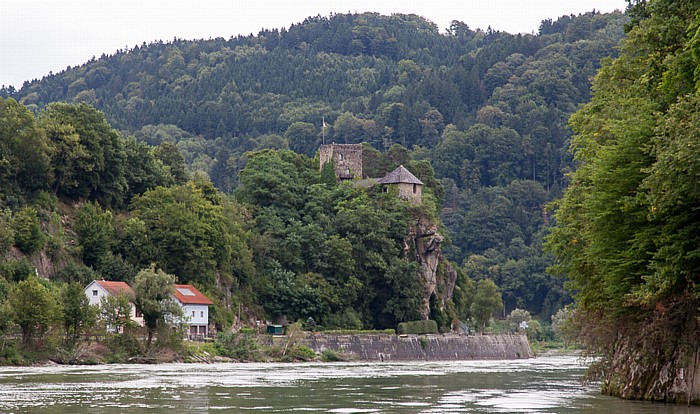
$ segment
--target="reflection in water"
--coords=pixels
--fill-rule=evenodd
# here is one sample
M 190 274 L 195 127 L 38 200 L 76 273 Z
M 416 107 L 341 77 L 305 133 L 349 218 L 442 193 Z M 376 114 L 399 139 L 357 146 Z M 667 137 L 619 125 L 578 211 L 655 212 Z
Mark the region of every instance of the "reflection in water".
M 579 380 L 585 370 L 583 362 L 574 357 L 546 357 L 528 360 L 508 361 L 422 362 L 393 363 L 219 364 L 114 365 L 69 367 L 63 366 L 0 369 L 0 413 L 114 413 L 147 411 L 157 413 L 230 412 L 258 413 L 287 412 L 362 413 L 595 413 L 611 412 L 638 413 L 700 414 L 700 408 L 624 401 L 599 395 L 595 385 L 582 385 Z

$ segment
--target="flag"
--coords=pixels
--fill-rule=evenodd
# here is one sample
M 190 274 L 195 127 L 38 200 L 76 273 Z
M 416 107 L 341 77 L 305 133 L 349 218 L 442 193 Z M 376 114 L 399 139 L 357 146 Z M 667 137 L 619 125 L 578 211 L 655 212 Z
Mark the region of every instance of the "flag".
M 325 117 L 322 117 L 322 127 L 325 128 L 327 127 L 327 125 L 325 121 Z

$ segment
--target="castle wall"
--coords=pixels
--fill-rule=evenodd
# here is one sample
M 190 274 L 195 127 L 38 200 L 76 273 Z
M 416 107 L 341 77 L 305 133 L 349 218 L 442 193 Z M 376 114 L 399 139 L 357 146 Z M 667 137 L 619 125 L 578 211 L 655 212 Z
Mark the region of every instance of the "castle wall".
M 363 179 L 362 160 L 362 144 L 329 144 L 320 146 L 320 165 L 321 169 L 327 162 L 333 161 L 336 179 Z
M 417 184 L 403 183 L 397 183 L 398 191 L 398 196 L 403 199 L 411 201 L 417 204 L 421 203 L 422 197 L 422 185 Z

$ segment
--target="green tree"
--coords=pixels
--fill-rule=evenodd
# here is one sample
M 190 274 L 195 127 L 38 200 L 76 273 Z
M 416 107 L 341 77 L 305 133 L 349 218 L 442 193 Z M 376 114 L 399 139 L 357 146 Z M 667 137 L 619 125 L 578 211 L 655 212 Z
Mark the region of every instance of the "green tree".
M 175 319 L 183 316 L 182 310 L 174 298 L 174 285 L 176 281 L 176 277 L 152 266 L 139 272 L 134 280 L 133 287 L 135 297 L 134 299 L 136 307 L 141 311 L 147 331 L 146 350 L 150 350 L 153 337 L 156 331 L 161 327 L 167 324 L 173 323 Z
M 294 122 L 286 129 L 284 136 L 288 143 L 290 149 L 298 153 L 310 156 L 315 152 L 318 146 L 318 136 L 316 128 L 313 124 L 305 122 Z
M 30 255 L 41 249 L 43 247 L 45 239 L 41 227 L 37 211 L 31 207 L 25 207 L 20 210 L 14 215 L 12 225 L 14 236 L 15 245 L 25 254 Z
M 22 333 L 22 343 L 24 347 L 30 347 L 35 339 L 42 339 L 52 322 L 57 319 L 56 309 L 57 309 L 53 295 L 47 288 L 34 277 L 31 277 L 27 279 L 19 282 L 13 287 L 8 299 L 12 314 L 12 320 L 20 329 Z
M 57 194 L 72 199 L 88 197 L 106 206 L 120 206 L 123 202 L 123 196 L 127 189 L 127 184 L 125 176 L 126 160 L 122 139 L 117 132 L 110 127 L 103 114 L 85 103 L 75 104 L 55 103 L 48 106 L 39 116 L 39 123 L 46 133 L 53 149 L 52 166 L 55 182 L 54 188 Z
M 103 324 L 104 330 L 116 333 L 126 333 L 129 329 L 137 326 L 136 322 L 131 319 L 132 313 L 132 304 L 134 298 L 124 293 L 120 293 L 116 295 L 107 295 L 102 298 L 99 307 L 99 321 Z
M 30 192 L 42 189 L 47 189 L 50 181 L 50 149 L 45 135 L 36 127 L 36 123 L 30 111 L 23 105 L 10 98 L 4 100 L 0 97 L 0 177 L 4 183 L 0 187 L 0 191 L 7 193 L 15 193 Z M 15 188 L 8 188 L 7 184 L 14 184 Z
M 493 316 L 494 312 L 502 310 L 503 306 L 501 295 L 497 286 L 491 279 L 482 279 L 477 284 L 474 300 L 472 306 L 472 312 L 474 316 L 475 322 L 479 330 L 483 332 L 490 324 L 490 321 Z
M 160 144 L 159 146 L 154 149 L 154 156 L 164 165 L 176 184 L 184 184 L 187 180 L 187 172 L 185 164 L 185 160 L 177 146 L 171 142 L 165 141 Z
M 62 313 L 62 321 L 65 331 L 68 343 L 74 346 L 77 342 L 80 334 L 85 332 L 89 329 L 94 326 L 96 315 L 95 308 L 91 306 L 81 284 L 77 283 L 70 283 L 65 285 L 61 290 L 60 297 L 60 306 Z
M 112 213 L 108 210 L 103 210 L 97 203 L 86 203 L 77 209 L 73 228 L 77 235 L 82 254 L 83 262 L 87 265 L 97 269 L 102 261 L 106 259 L 107 255 L 111 250 L 111 246 L 113 242 L 113 236 Z

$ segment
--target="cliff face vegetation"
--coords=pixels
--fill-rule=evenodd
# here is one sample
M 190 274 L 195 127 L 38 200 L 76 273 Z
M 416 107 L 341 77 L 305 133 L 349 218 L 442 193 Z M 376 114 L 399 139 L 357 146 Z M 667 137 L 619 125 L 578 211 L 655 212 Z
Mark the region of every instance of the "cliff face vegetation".
M 697 207 L 700 203 L 697 180 L 700 169 L 700 93 L 698 89 L 700 78 L 700 5 L 694 1 L 639 1 L 630 12 L 631 20 L 619 58 L 606 62 L 594 80 L 592 100 L 571 118 L 570 123 L 575 132 L 571 147 L 577 166 L 556 214 L 557 223 L 548 243 L 557 258 L 556 270 L 568 276 L 576 293 L 577 312 L 574 325 L 584 342 L 603 356 L 597 368 L 606 392 L 626 398 L 700 403 L 698 380 L 698 353 L 700 338 L 697 314 L 700 303 L 700 267 L 699 254 L 700 218 Z

